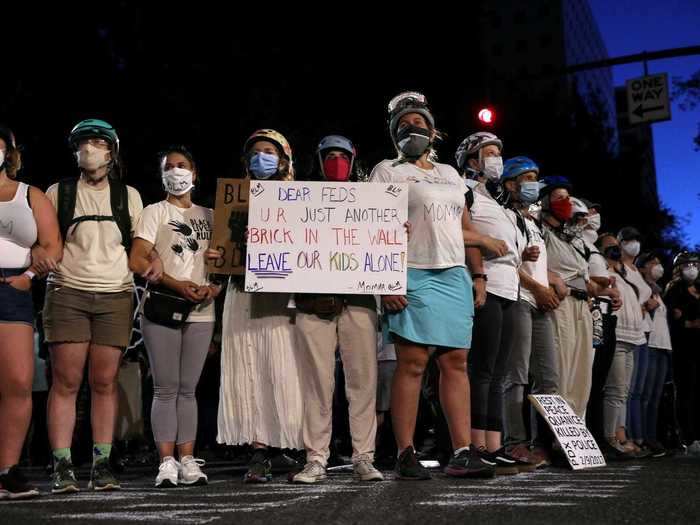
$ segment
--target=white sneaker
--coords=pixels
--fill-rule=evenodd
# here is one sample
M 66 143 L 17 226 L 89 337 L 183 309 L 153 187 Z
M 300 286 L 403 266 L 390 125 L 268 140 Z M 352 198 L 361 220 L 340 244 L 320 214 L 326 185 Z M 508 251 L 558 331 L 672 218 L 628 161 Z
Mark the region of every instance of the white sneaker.
M 195 458 L 192 456 L 186 456 L 181 459 L 179 474 L 179 482 L 185 485 L 206 485 L 208 482 L 208 477 L 201 471 L 200 467 L 205 465 L 205 461 L 201 459 Z
M 687 447 L 687 453 L 691 455 L 700 455 L 700 441 L 696 440 L 691 444 Z
M 322 464 L 317 461 L 311 461 L 306 464 L 303 470 L 292 477 L 291 481 L 294 483 L 300 483 L 311 484 L 319 482 L 327 478 L 326 469 Z
M 173 457 L 169 456 L 169 457 L 164 458 L 159 467 L 159 471 L 155 482 L 155 486 L 161 488 L 177 487 L 178 483 L 178 474 L 180 465 Z
M 383 481 L 384 478 L 381 472 L 375 468 L 372 462 L 368 460 L 360 460 L 353 464 L 353 476 L 356 481 Z

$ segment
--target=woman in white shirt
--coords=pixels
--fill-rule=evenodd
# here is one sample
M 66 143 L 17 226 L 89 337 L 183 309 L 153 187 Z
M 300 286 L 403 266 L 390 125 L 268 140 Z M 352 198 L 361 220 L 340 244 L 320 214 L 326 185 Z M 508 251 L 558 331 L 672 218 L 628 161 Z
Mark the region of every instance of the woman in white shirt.
M 214 300 L 221 288 L 208 280 L 205 253 L 209 246 L 213 223 L 213 210 L 192 203 L 192 191 L 198 178 L 194 160 L 187 148 L 176 146 L 161 153 L 160 169 L 163 187 L 167 193 L 166 200 L 145 207 L 136 227 L 130 261 L 131 271 L 142 273 L 150 266 L 150 254 L 155 248 L 163 264 L 164 272 L 160 285 L 151 287 L 146 296 L 141 327 L 154 381 L 154 396 L 151 412 L 152 427 L 161 462 L 155 484 L 159 487 L 207 484 L 207 477 L 199 468 L 204 462 L 193 457 L 197 425 L 197 407 L 195 393 L 214 331 Z
M 657 428 L 660 402 L 664 386 L 671 364 L 671 354 L 672 348 L 667 308 L 662 298 L 662 290 L 657 283 L 664 276 L 664 268 L 657 256 L 652 253 L 646 253 L 639 256 L 636 261 L 636 265 L 652 290 L 652 295 L 650 302 L 658 303 L 656 307 L 649 312 L 651 330 L 649 334 L 648 345 L 649 349 L 646 382 L 649 394 L 644 403 L 643 410 L 645 415 L 644 422 L 646 432 L 645 443 L 651 451 L 654 457 L 661 457 L 666 455 L 666 450 L 657 438 Z
M 398 361 L 392 387 L 391 412 L 399 454 L 396 469 L 398 479 L 430 479 L 430 474 L 418 461 L 412 444 L 422 377 L 429 358 L 429 347 L 436 347 L 440 372 L 440 400 L 448 421 L 454 453 L 445 471 L 449 475 L 463 477 L 490 477 L 494 475 L 494 465 L 485 461 L 475 447 L 471 447 L 469 389 L 466 367 L 467 350 L 471 345 L 471 335 L 473 311 L 472 280 L 465 267 L 465 240 L 484 242 L 482 236 L 472 235 L 463 181 L 452 167 L 436 162 L 432 146 L 437 137 L 433 117 L 422 94 L 408 91 L 397 96 L 389 104 L 389 132 L 399 156 L 395 159 L 382 161 L 372 170 L 371 182 L 409 183 L 408 219 L 411 224 L 411 233 L 408 243 L 408 272 L 407 293 L 403 295 L 383 296 L 382 301 L 386 313 L 384 329 L 395 343 Z M 474 275 L 482 273 L 480 255 L 472 249 L 468 256 Z
M 625 278 L 638 289 L 638 304 L 643 316 L 643 331 L 646 337 L 651 330 L 650 315 L 658 306 L 658 302 L 652 299 L 652 290 L 633 262 L 640 253 L 641 243 L 641 235 L 634 227 L 625 227 L 619 231 L 617 237 L 621 251 L 621 261 L 625 271 Z M 646 431 L 644 405 L 648 402 L 649 392 L 649 386 L 646 381 L 649 355 L 648 346 L 645 341 L 634 351 L 634 367 L 628 402 L 628 436 L 639 448 L 646 438 Z
M 628 273 L 625 266 L 621 263 L 621 251 L 617 239 L 612 234 L 602 234 L 598 242 L 601 252 L 605 255 L 611 274 L 616 277 L 616 285 L 622 301 L 622 306 L 616 313 L 617 320 L 616 331 L 616 347 L 604 388 L 603 409 L 603 428 L 606 442 L 603 446 L 604 453 L 610 458 L 626 458 L 639 456 L 640 452 L 631 441 L 627 441 L 627 434 L 626 430 L 629 426 L 627 407 L 630 389 L 633 377 L 634 355 L 646 342 L 643 327 L 643 316 L 638 301 L 638 288 L 627 280 Z
M 39 492 L 26 480 L 18 467 L 19 459 L 32 416 L 32 378 L 34 374 L 34 312 L 31 289 L 34 276 L 55 268 L 55 264 L 62 257 L 62 246 L 56 214 L 50 202 L 41 190 L 16 180 L 21 164 L 21 157 L 11 130 L 0 125 L 0 359 L 2 363 L 0 369 L 0 498 L 21 499 L 37 496 Z M 36 247 L 41 247 L 46 265 L 31 251 Z

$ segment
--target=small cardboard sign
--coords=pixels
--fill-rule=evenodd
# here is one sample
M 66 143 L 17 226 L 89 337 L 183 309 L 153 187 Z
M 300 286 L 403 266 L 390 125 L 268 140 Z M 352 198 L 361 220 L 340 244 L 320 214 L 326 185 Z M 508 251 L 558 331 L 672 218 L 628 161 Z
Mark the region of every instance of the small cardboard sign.
M 221 259 L 210 261 L 208 266 L 211 273 L 241 275 L 245 274 L 245 258 L 246 254 L 245 235 L 248 222 L 248 204 L 250 185 L 250 179 L 241 179 L 219 178 L 217 182 L 217 187 L 214 218 L 214 229 L 210 247 L 219 250 L 222 255 Z
M 529 395 L 528 397 L 536 409 L 540 413 L 552 430 L 564 453 L 572 469 L 577 470 L 606 466 L 605 460 L 595 440 L 586 427 L 584 421 L 576 415 L 566 401 L 559 395 Z

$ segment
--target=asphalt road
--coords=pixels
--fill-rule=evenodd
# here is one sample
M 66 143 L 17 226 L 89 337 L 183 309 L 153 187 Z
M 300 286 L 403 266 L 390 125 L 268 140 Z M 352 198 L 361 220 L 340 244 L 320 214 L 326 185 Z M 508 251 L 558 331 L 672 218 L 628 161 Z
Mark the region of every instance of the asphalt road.
M 49 523 L 60 525 L 70 523 L 126 524 L 141 523 L 168 524 L 219 524 L 236 523 L 281 525 L 291 523 L 555 523 L 566 525 L 577 523 L 700 523 L 700 457 L 677 457 L 658 460 L 611 464 L 607 467 L 575 472 L 558 468 L 482 481 L 455 480 L 437 472 L 430 482 L 393 482 L 391 473 L 386 473 L 387 481 L 373 484 L 356 483 L 348 472 L 334 472 L 325 483 L 311 486 L 290 485 L 282 474 L 266 485 L 243 485 L 240 471 L 221 466 L 204 468 L 211 478 L 207 487 L 160 489 L 153 488 L 154 473 L 143 470 L 122 475 L 123 491 L 108 493 L 81 492 L 70 496 L 44 495 L 40 498 L 22 502 L 0 501 L 0 523 L 27 525 Z M 44 492 L 48 492 L 48 482 L 41 471 L 29 472 Z M 86 485 L 86 471 L 78 471 L 82 486 Z

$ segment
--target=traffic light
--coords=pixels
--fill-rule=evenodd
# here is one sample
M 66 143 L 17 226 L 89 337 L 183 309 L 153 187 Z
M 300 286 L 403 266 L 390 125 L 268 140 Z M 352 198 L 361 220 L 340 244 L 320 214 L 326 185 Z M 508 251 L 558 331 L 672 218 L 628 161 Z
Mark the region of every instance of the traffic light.
M 493 125 L 495 120 L 495 113 L 490 107 L 486 107 L 479 110 L 478 114 L 478 118 L 481 123 L 488 125 Z

